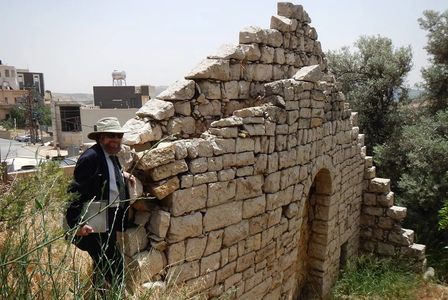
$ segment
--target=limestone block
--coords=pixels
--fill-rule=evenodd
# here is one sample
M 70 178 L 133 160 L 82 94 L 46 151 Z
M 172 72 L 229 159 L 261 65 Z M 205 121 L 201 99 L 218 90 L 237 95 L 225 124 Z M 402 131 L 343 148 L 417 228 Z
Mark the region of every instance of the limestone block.
M 234 288 L 236 289 L 235 294 L 239 293 L 238 292 L 238 290 L 237 285 L 242 282 L 242 275 L 241 273 L 238 273 L 234 274 L 225 280 L 224 285 L 224 289 L 227 290 Z
M 384 208 L 378 207 L 368 206 L 364 206 L 362 210 L 363 213 L 368 215 L 375 216 L 384 216 Z
M 213 150 L 213 154 L 215 155 L 219 155 L 227 153 L 234 153 L 235 151 L 235 143 L 236 143 L 234 139 L 223 139 L 212 137 L 210 140 L 211 145 Z
M 199 111 L 202 116 L 220 116 L 221 114 L 221 102 L 217 100 L 213 100 L 208 103 L 202 104 L 199 105 L 198 108 Z
M 207 183 L 214 182 L 218 181 L 217 174 L 216 172 L 207 172 L 205 173 L 194 175 L 194 181 L 193 185 L 195 185 L 195 186 Z
M 266 206 L 266 199 L 265 195 L 261 195 L 261 196 L 255 198 L 244 200 L 243 205 L 243 217 L 244 219 L 259 215 L 265 212 Z
M 148 222 L 150 219 L 151 213 L 146 211 L 136 211 L 134 215 L 134 219 L 133 223 L 140 226 L 145 226 Z
M 149 174 L 153 180 L 157 180 L 156 181 L 171 177 L 180 173 L 188 171 L 188 167 L 184 159 L 181 160 L 177 160 L 168 164 L 156 167 L 150 170 L 149 169 Z
M 190 172 L 194 174 L 206 172 L 208 167 L 207 158 L 205 157 L 200 157 L 202 158 L 197 158 L 190 161 L 189 166 L 189 168 Z
M 235 80 L 227 82 L 225 82 L 222 86 L 222 91 L 221 89 L 222 97 L 225 99 L 238 99 L 239 95 L 239 82 Z
M 249 136 L 260 136 L 265 135 L 266 131 L 265 130 L 265 125 L 263 124 L 244 124 L 243 126 L 244 130 L 245 130 L 248 132 Z
M 217 127 L 217 128 L 221 127 L 225 127 L 238 126 L 243 125 L 243 118 L 234 116 L 229 116 L 231 117 L 224 118 L 217 121 L 213 121 L 210 125 L 212 127 Z
M 218 180 L 221 181 L 227 181 L 231 180 L 235 178 L 235 170 L 231 169 L 227 169 L 218 172 Z
M 211 171 L 218 171 L 222 170 L 223 166 L 222 161 L 222 157 L 220 156 L 216 156 L 218 157 L 209 157 L 207 158 L 208 170 Z
M 137 164 L 138 169 L 147 170 L 154 168 L 158 166 L 164 165 L 175 161 L 175 147 L 172 143 L 162 147 L 158 147 L 154 149 L 145 152 L 139 155 L 139 160 Z
M 255 258 L 255 252 L 251 252 L 247 254 L 238 258 L 237 261 L 236 272 L 240 272 L 245 270 L 254 264 Z
M 220 252 L 216 252 L 216 253 L 210 255 L 202 258 L 200 261 L 200 273 L 201 275 L 217 270 L 218 268 L 219 270 L 221 257 L 220 256 Z
M 185 78 L 190 79 L 214 79 L 218 80 L 227 81 L 230 79 L 230 69 L 228 60 L 218 59 L 205 59 L 188 74 Z
M 212 54 L 208 56 L 207 57 L 207 58 L 212 59 L 233 59 L 240 60 L 244 59 L 244 54 L 239 46 L 240 45 L 232 44 L 223 44 Z
M 250 166 L 248 166 L 244 167 L 238 168 L 236 173 L 237 177 L 243 177 L 250 176 L 254 175 L 254 167 Z
M 146 122 L 143 120 L 133 118 L 129 120 L 124 124 L 123 129 L 129 131 L 124 134 L 123 139 L 123 143 L 127 145 L 131 145 L 142 144 L 151 141 L 159 140 L 162 136 L 162 131 L 153 130 L 150 122 Z M 158 129 L 161 127 L 157 127 Z
M 262 187 L 264 179 L 262 175 L 255 175 L 257 176 L 252 176 L 244 178 L 240 178 L 236 179 L 236 200 L 240 200 L 244 199 L 253 198 L 262 194 Z
M 260 232 L 261 232 L 267 228 L 268 215 L 266 214 L 262 214 L 257 216 L 256 216 L 249 219 L 249 234 L 252 235 L 256 234 Z
M 225 265 L 224 267 L 217 271 L 217 273 L 216 282 L 218 283 L 222 282 L 233 274 L 235 273 L 236 265 L 236 261 L 235 261 Z
M 245 56 L 245 60 L 250 61 L 257 61 L 259 60 L 261 56 L 261 52 L 259 47 L 258 44 L 254 43 L 252 44 L 244 44 L 240 45 L 240 47 Z
M 200 275 L 200 264 L 198 259 L 197 261 L 187 262 L 179 265 L 174 268 L 170 268 L 168 271 L 167 278 L 168 282 L 180 282 L 178 283 L 184 282 L 191 279 L 196 278 Z
M 296 80 L 299 81 L 318 82 L 322 77 L 322 73 L 319 65 L 313 65 L 309 66 L 303 67 L 292 77 Z
M 237 61 L 238 62 L 231 62 L 230 65 L 230 75 L 229 80 L 240 80 L 241 78 L 242 69 L 241 62 Z
M 195 119 L 191 117 L 180 117 L 172 119 L 168 120 L 167 130 L 169 134 L 194 134 L 196 129 L 195 124 Z
M 175 102 L 174 105 L 175 113 L 180 114 L 186 116 L 190 116 L 191 114 L 191 105 L 189 101 L 178 101 L 180 102 Z
M 254 173 L 255 175 L 262 174 L 263 174 L 266 172 L 267 168 L 267 164 L 268 156 L 265 154 L 260 154 L 255 157 Z
M 273 16 L 271 17 L 271 21 L 270 28 L 272 29 L 276 29 L 282 32 L 288 32 L 295 31 L 297 27 L 298 23 L 297 20 L 293 19 L 285 18 L 287 17 L 280 16 L 276 15 L 278 16 Z
M 255 143 L 254 139 L 248 138 L 237 138 L 236 141 L 236 152 L 254 151 Z
M 273 62 L 274 56 L 274 52 L 275 52 L 274 48 L 266 46 L 262 46 L 260 50 L 261 52 L 260 62 L 270 64 Z
M 174 115 L 174 105 L 170 102 L 162 100 L 156 99 L 152 99 L 146 102 L 136 113 L 137 116 L 142 117 L 148 117 L 152 118 L 156 120 L 166 120 Z
M 239 43 L 242 44 L 260 43 L 264 43 L 267 38 L 266 37 L 266 33 L 262 28 L 254 26 L 250 26 L 245 28 L 240 31 L 239 36 Z
M 178 216 L 195 210 L 199 210 L 205 208 L 207 199 L 207 184 L 202 184 L 204 185 L 194 186 L 190 188 L 175 191 L 170 197 L 171 211 L 174 216 Z
M 181 178 L 181 187 L 184 188 L 188 188 L 193 186 L 193 180 L 194 176 L 192 175 L 183 175 Z
M 226 227 L 227 226 L 238 223 L 242 220 L 242 204 L 241 200 L 236 202 L 232 202 L 223 204 L 209 208 L 207 210 L 204 217 L 204 228 L 206 232 Z
M 185 260 L 186 250 L 185 242 L 184 241 L 169 245 L 168 248 L 167 253 L 168 263 L 170 266 L 174 266 L 176 264 L 181 263 Z
M 268 214 L 268 227 L 271 227 L 280 223 L 282 215 L 282 208 L 279 207 L 273 211 L 269 211 Z
M 197 212 L 192 214 L 178 217 L 171 217 L 169 230 L 168 233 L 168 241 L 171 243 L 180 241 L 185 239 L 189 237 L 193 237 L 198 236 L 202 234 L 202 214 L 199 212 Z
M 286 209 L 285 212 L 285 216 L 290 219 L 296 216 L 298 216 L 297 215 L 299 211 L 298 205 L 294 202 L 290 204 L 289 204 Z
M 370 181 L 368 189 L 369 192 L 378 193 L 389 193 L 390 191 L 390 179 L 380 178 L 374 178 L 371 180 Z
M 228 181 L 211 183 L 208 186 L 208 192 L 207 207 L 211 207 L 231 201 L 235 198 L 236 190 L 236 184 L 234 180 L 230 180 L 232 181 Z
M 171 85 L 157 96 L 159 99 L 166 100 L 188 100 L 192 99 L 195 93 L 195 82 L 192 80 L 188 80 L 182 79 L 175 82 L 175 83 Z
M 244 152 L 236 154 L 236 160 L 233 165 L 240 166 L 238 167 L 249 165 L 253 165 L 255 161 L 255 159 L 254 152 Z
M 220 250 L 222 245 L 223 234 L 224 230 L 215 230 L 217 231 L 212 231 L 208 233 L 207 244 L 203 256 L 207 256 Z
M 200 81 L 199 84 L 200 90 L 202 94 L 204 94 L 207 99 L 221 99 L 221 88 L 220 83 L 208 81 Z
M 209 132 L 214 135 L 225 138 L 236 138 L 238 135 L 238 128 L 233 127 L 229 127 L 227 128 L 209 128 Z
M 147 226 L 149 232 L 159 237 L 164 238 L 165 238 L 166 235 L 170 224 L 170 215 L 168 212 L 161 210 L 156 210 L 151 213 L 151 216 L 150 221 L 148 226 L 148 228 Z
M 402 252 L 405 256 L 414 258 L 423 259 L 425 258 L 425 252 L 426 246 L 422 244 L 416 244 L 414 243 L 408 247 L 402 248 Z
M 148 244 L 148 240 L 146 230 L 143 226 L 137 226 L 139 227 L 130 228 L 123 232 L 117 232 L 117 240 L 120 245 L 120 249 L 122 249 L 124 254 L 128 256 L 132 256 L 138 252 L 145 250 Z
M 226 248 L 246 238 L 249 234 L 249 223 L 247 220 L 243 220 L 243 221 L 237 224 L 231 225 L 227 227 L 224 229 L 223 244 Z
M 377 201 L 376 200 L 377 198 L 375 193 L 369 193 L 365 192 L 363 195 L 363 204 L 370 206 L 375 206 Z
M 273 69 L 271 64 L 255 64 L 254 67 L 253 80 L 258 81 L 271 81 L 272 79 Z
M 399 221 L 403 220 L 406 216 L 407 212 L 407 207 L 393 206 L 386 210 L 387 215 L 395 220 Z
M 280 190 L 280 178 L 281 172 L 277 172 L 267 175 L 264 181 L 263 187 L 263 191 L 266 193 L 274 193 Z
M 384 194 L 380 195 L 377 196 L 377 198 L 378 204 L 384 207 L 389 207 L 393 206 L 394 202 L 394 193 L 392 192 L 390 192 L 385 195 Z
M 251 107 L 249 108 L 245 108 L 235 111 L 233 114 L 236 116 L 244 118 L 247 117 L 260 117 L 264 116 L 264 111 L 263 107 Z
M 378 223 L 378 227 L 382 229 L 390 230 L 393 229 L 393 228 L 395 224 L 395 220 L 389 217 L 379 217 Z
M 207 237 L 201 237 L 197 238 L 191 238 L 187 240 L 186 247 L 186 261 L 191 261 L 196 260 L 201 258 L 204 253 L 205 248 L 207 243 Z
M 277 11 L 278 15 L 294 19 L 302 20 L 303 16 L 303 6 L 301 5 L 295 5 L 291 3 L 287 2 L 278 2 L 277 5 Z
M 250 92 L 249 94 L 250 88 L 250 83 L 246 81 L 238 81 L 238 99 L 246 99 L 250 97 Z
M 163 252 L 152 249 L 151 251 L 146 251 L 136 254 L 133 258 L 138 268 L 140 274 L 139 278 L 141 283 L 149 281 L 156 275 L 164 269 L 167 264 L 167 260 Z
M 281 32 L 275 29 L 264 29 L 264 33 L 266 41 L 266 45 L 274 47 L 280 47 L 283 43 L 283 36 Z

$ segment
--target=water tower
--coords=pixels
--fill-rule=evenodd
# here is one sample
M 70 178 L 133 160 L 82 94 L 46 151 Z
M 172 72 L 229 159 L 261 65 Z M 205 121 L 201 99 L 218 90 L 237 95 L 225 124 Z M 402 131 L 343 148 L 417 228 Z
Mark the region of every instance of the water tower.
M 113 82 L 112 85 L 115 86 L 126 86 L 126 72 L 124 71 L 120 71 L 114 70 L 112 73 Z

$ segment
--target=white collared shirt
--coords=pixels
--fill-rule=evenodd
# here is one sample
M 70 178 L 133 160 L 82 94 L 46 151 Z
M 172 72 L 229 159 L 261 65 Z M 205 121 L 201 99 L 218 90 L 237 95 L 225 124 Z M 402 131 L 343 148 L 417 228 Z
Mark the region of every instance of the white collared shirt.
M 108 168 L 109 176 L 109 203 L 111 203 L 110 207 L 115 207 L 119 206 L 120 196 L 119 190 L 117 184 L 117 182 L 114 169 L 114 165 L 110 156 L 103 148 L 103 151 L 105 155 Z

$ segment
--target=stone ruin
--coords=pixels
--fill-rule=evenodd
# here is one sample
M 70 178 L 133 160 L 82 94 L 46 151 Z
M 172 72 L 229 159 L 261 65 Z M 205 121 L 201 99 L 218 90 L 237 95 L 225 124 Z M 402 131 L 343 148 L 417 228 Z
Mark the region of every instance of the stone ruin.
M 134 223 L 138 225 L 121 234 L 130 282 L 134 286 L 149 285 L 155 281 L 173 281 L 189 285 L 191 294 L 200 294 L 207 298 L 214 298 L 225 294 L 237 299 L 272 299 L 326 297 L 347 260 L 362 251 L 413 260 L 417 266 L 423 266 L 425 246 L 413 243 L 413 230 L 402 229 L 400 223 L 406 215 L 406 208 L 395 206 L 389 179 L 377 178 L 371 157 L 365 155 L 364 137 L 357 126 L 357 113 L 351 111 L 336 79 L 328 73 L 326 61 L 315 29 L 309 25 L 311 21 L 303 6 L 282 2 L 278 4 L 278 15 L 271 17 L 270 30 L 250 26 L 239 33 L 239 44 L 222 46 L 215 54 L 209 56 L 184 78 L 171 85 L 167 90 L 145 104 L 124 126 L 131 131 L 124 136 L 124 142 L 135 150 L 138 156 L 133 167 L 144 196 L 151 195 L 157 199 L 138 199 L 133 205 Z

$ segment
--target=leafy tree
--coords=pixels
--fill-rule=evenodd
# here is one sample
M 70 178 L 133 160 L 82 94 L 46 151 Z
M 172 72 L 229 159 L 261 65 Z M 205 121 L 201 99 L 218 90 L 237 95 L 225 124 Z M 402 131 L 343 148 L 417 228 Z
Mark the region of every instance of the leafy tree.
M 15 122 L 12 120 L 16 119 L 16 121 L 17 127 L 21 128 L 25 127 L 26 121 L 26 112 L 25 114 L 26 109 L 20 105 L 13 107 L 10 112 L 10 118 L 11 122 Z
M 414 124 L 404 126 L 401 134 L 394 144 L 386 144 L 375 148 L 375 159 L 380 168 L 390 163 L 390 157 L 401 158 L 396 164 L 395 174 L 399 174 L 398 187 L 397 185 L 398 202 L 408 208 L 408 215 L 404 222 L 416 230 L 419 241 L 432 246 L 448 243 L 448 234 L 437 231 L 439 221 L 438 212 L 443 206 L 448 197 L 448 161 L 446 157 L 448 150 L 448 110 L 438 112 L 435 116 L 420 116 Z
M 361 130 L 367 135 L 366 144 L 370 153 L 374 145 L 382 144 L 392 135 L 395 129 L 400 123 L 397 108 L 399 104 L 407 101 L 407 91 L 404 85 L 404 80 L 412 65 L 412 55 L 410 47 L 401 47 L 395 50 L 390 38 L 378 36 L 362 36 L 355 44 L 356 49 L 352 52 L 347 46 L 337 51 L 328 51 L 327 56 L 329 64 L 329 69 L 338 79 L 342 85 L 342 89 L 351 105 L 352 109 L 359 112 L 359 121 Z
M 423 17 L 418 19 L 421 28 L 427 31 L 428 42 L 425 48 L 430 56 L 431 66 L 422 69 L 422 76 L 424 80 L 423 88 L 425 88 L 430 105 L 432 113 L 434 113 L 442 109 L 448 108 L 448 10 L 442 13 L 429 10 L 423 13 Z

